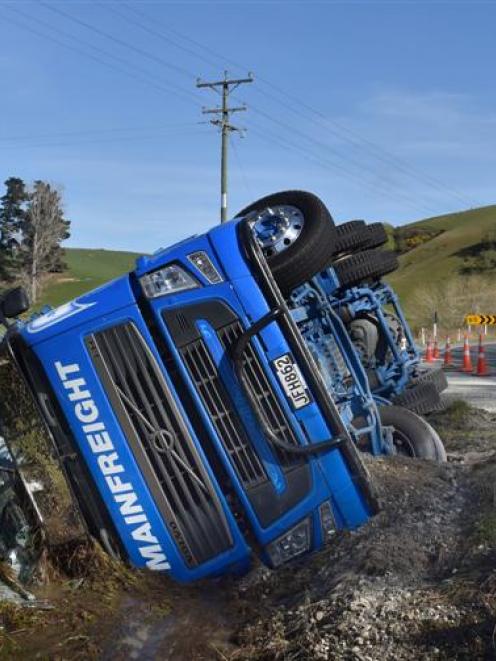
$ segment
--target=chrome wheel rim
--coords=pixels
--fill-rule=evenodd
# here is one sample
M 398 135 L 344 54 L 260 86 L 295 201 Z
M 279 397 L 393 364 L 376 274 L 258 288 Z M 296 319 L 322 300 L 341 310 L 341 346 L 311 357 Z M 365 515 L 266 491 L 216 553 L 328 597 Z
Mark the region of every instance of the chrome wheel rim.
M 254 232 L 258 242 L 266 256 L 270 257 L 284 251 L 298 239 L 304 227 L 304 217 L 302 213 L 298 208 L 292 206 L 282 205 L 267 207 L 255 215 Z

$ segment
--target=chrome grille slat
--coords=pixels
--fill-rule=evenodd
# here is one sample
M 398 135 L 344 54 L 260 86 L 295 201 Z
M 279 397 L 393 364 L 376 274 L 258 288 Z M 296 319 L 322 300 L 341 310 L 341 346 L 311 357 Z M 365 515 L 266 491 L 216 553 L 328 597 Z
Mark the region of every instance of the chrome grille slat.
M 232 538 L 221 506 L 207 472 L 176 406 L 168 386 L 152 354 L 133 323 L 127 322 L 109 328 L 89 336 L 87 344 L 102 382 L 138 462 L 142 466 L 144 475 L 159 507 L 187 563 L 192 566 L 202 563 L 232 546 Z

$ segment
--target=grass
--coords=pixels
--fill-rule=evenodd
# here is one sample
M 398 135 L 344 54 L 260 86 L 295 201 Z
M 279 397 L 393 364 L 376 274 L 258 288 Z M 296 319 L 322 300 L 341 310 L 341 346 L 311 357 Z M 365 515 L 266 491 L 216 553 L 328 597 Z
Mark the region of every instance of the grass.
M 463 426 L 471 426 L 471 421 L 469 416 L 475 412 L 471 405 L 464 400 L 459 399 L 451 402 L 449 406 L 443 411 L 438 414 L 438 417 L 443 419 L 444 424 L 449 424 L 449 425 L 458 429 Z
M 403 303 L 408 307 L 408 303 L 416 289 L 432 283 L 439 283 L 461 273 L 470 260 L 467 251 L 475 250 L 487 234 L 496 227 L 496 205 L 421 220 L 402 227 L 409 228 L 426 228 L 441 232 L 438 236 L 418 246 L 400 257 L 400 269 L 389 276 L 388 280 L 399 294 Z M 41 303 L 55 306 L 72 299 L 132 269 L 137 255 L 136 253 L 96 249 L 66 249 L 66 258 L 69 270 L 48 282 L 44 290 Z M 385 225 L 389 240 L 387 248 L 393 248 L 393 226 Z
M 474 543 L 484 543 L 492 546 L 496 546 L 496 514 L 494 511 L 490 511 L 483 514 L 477 524 L 474 535 Z
M 135 261 L 139 255 L 135 253 L 96 249 L 66 249 L 65 259 L 69 269 L 62 274 L 55 276 L 47 282 L 40 301 L 40 305 L 46 305 L 57 306 L 99 286 L 133 269 Z
M 485 235 L 494 230 L 496 226 L 496 205 L 426 219 L 410 224 L 405 227 L 426 228 L 443 231 L 438 236 L 406 253 L 400 257 L 400 269 L 387 278 L 404 301 L 408 301 L 416 288 L 449 279 L 455 275 L 460 275 L 469 260 L 465 251 L 472 249 L 476 250 Z

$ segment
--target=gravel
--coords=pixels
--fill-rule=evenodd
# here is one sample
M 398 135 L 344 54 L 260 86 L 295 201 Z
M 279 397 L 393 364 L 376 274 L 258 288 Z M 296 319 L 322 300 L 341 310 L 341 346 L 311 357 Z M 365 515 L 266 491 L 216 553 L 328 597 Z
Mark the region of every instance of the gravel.
M 467 409 L 465 416 L 453 413 L 437 414 L 437 429 L 447 428 L 449 464 L 439 465 L 426 461 L 397 458 L 370 459 L 367 463 L 380 492 L 381 512 L 365 526 L 356 531 L 338 534 L 334 545 L 305 563 L 275 572 L 261 570 L 240 585 L 240 599 L 249 616 L 237 633 L 238 649 L 232 659 L 355 659 L 363 661 L 417 659 L 496 659 L 493 635 L 496 623 L 496 525 L 494 485 L 496 481 L 496 428 L 490 415 Z M 465 427 L 473 432 L 479 426 L 483 440 L 472 443 L 463 442 Z

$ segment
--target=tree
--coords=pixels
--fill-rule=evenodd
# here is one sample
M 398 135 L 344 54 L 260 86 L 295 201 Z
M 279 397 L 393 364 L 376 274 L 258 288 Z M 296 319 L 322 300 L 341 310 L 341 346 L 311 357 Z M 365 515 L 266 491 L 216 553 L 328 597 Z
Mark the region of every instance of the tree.
M 61 269 L 63 252 L 60 243 L 69 237 L 70 222 L 63 217 L 62 200 L 60 192 L 48 183 L 38 180 L 34 184 L 30 194 L 27 208 L 22 224 L 22 243 L 21 248 L 25 278 L 29 291 L 31 302 L 37 302 L 42 277 L 50 272 Z
M 11 177 L 5 181 L 6 192 L 0 200 L 1 204 L 0 209 L 0 279 L 8 282 L 14 280 L 20 267 L 20 261 L 19 248 L 22 241 L 22 226 L 25 216 L 25 207 L 29 197 L 25 184 L 21 178 Z

